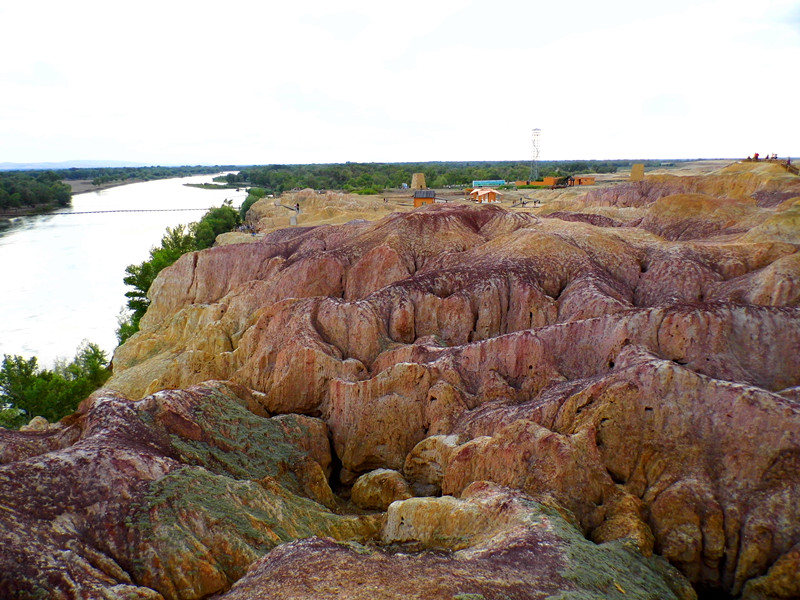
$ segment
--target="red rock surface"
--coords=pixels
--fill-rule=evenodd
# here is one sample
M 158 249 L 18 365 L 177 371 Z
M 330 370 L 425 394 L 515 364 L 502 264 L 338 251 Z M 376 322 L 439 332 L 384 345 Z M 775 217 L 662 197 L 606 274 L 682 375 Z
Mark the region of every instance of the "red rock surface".
M 282 545 L 254 564 L 253 568 L 221 600 L 303 599 L 308 598 L 470 600 L 493 598 L 535 599 L 569 597 L 592 599 L 621 598 L 695 599 L 693 589 L 660 558 L 644 559 L 632 544 L 616 542 L 596 545 L 587 540 L 555 510 L 534 502 L 521 494 L 479 482 L 466 490 L 462 499 L 447 497 L 408 500 L 391 504 L 379 545 L 342 544 L 326 538 L 314 538 Z
M 39 489 L 82 490 L 89 480 L 68 456 L 111 435 L 104 457 L 118 447 L 135 457 L 137 487 L 102 473 L 123 498 L 147 498 L 147 535 L 120 532 L 120 502 L 93 512 L 107 530 L 87 542 L 129 575 L 112 577 L 113 584 L 153 588 L 170 598 L 225 590 L 251 563 L 283 541 L 322 536 L 276 548 L 260 561 L 229 597 L 274 597 L 274 581 L 294 581 L 302 592 L 301 575 L 358 562 L 375 590 L 387 583 L 381 572 L 400 572 L 411 583 L 439 568 L 459 582 L 475 582 L 466 571 L 534 586 L 524 565 L 550 541 L 538 538 L 513 561 L 516 567 L 492 562 L 494 554 L 521 548 L 509 537 L 463 560 L 467 549 L 450 545 L 445 556 L 382 547 L 363 549 L 322 538 L 365 539 L 377 530 L 376 517 L 339 516 L 332 511 L 360 511 L 334 496 L 326 478 L 344 496 L 359 476 L 382 468 L 397 471 L 391 486 L 365 478 L 363 507 L 380 507 L 406 494 L 460 496 L 483 480 L 516 489 L 572 515 L 584 536 L 601 544 L 629 538 L 644 556 L 661 555 L 700 589 L 754 598 L 800 596 L 800 512 L 800 208 L 800 180 L 775 166 L 743 163 L 703 177 L 649 176 L 643 184 L 622 184 L 526 213 L 460 204 L 436 205 L 378 220 L 275 231 L 254 244 L 228 245 L 185 256 L 156 279 L 141 332 L 116 351 L 110 386 L 140 403 L 112 397 L 46 431 L 6 434 L 0 447 L 9 505 Z M 62 539 L 85 539 L 82 529 L 16 517 L 8 529 L 24 563 L 31 556 L 49 556 L 39 571 L 23 571 L 28 581 L 67 569 L 68 557 L 51 558 Z M 278 427 L 293 450 L 277 462 L 252 429 L 255 418 Z M 207 380 L 230 380 L 217 408 L 190 409 L 199 388 L 176 392 Z M 307 525 L 293 529 L 278 520 L 249 531 L 273 497 Z M 230 512 L 186 492 L 205 487 L 230 502 Z M 564 583 L 559 570 L 535 584 L 545 596 Z M 35 522 L 44 546 L 29 551 L 17 529 L 29 537 Z M 88 518 L 68 501 L 59 510 L 84 525 Z M 235 549 L 210 524 L 218 521 L 235 533 Z M 319 576 L 319 589 L 334 593 L 332 580 Z M 41 485 L 31 465 L 51 478 Z M 186 569 L 187 547 L 198 562 Z M 340 588 L 355 593 L 349 578 Z
M 250 563 L 279 543 L 316 534 L 363 541 L 375 533 L 378 524 L 372 517 L 338 516 L 322 504 L 336 505 L 323 471 L 331 459 L 325 425 L 318 420 L 302 416 L 259 417 L 246 408 L 253 405 L 252 393 L 242 387 L 211 383 L 181 391 L 162 392 L 137 402 L 102 391 L 85 402 L 79 414 L 48 431 L 23 433 L 0 430 L 0 440 L 4 449 L 0 480 L 0 598 L 201 598 L 225 589 L 243 575 Z
M 393 501 L 410 499 L 413 495 L 408 483 L 399 472 L 386 469 L 378 469 L 360 476 L 353 486 L 351 493 L 351 500 L 361 508 L 385 511 Z

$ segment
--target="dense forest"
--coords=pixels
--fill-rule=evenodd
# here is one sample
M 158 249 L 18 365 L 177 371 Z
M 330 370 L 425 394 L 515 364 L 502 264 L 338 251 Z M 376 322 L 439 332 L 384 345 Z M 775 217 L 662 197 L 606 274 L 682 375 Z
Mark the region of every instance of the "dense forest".
M 56 171 L 13 171 L 0 173 L 0 211 L 12 209 L 27 208 L 39 208 L 46 209 L 69 206 L 71 200 L 71 190 L 70 186 L 62 182 L 62 176 Z
M 336 189 L 360 193 L 379 193 L 384 189 L 401 187 L 403 183 L 409 184 L 413 173 L 420 172 L 425 174 L 427 185 L 434 188 L 469 186 L 473 180 L 499 179 L 508 181 L 527 180 L 531 174 L 531 163 L 522 161 L 484 162 L 471 162 L 381 163 L 360 163 L 258 166 L 241 168 L 238 174 L 230 174 L 217 180 L 259 186 L 271 193 L 276 193 L 297 188 Z M 595 173 L 614 173 L 620 168 L 629 168 L 633 162 L 644 162 L 646 167 L 661 166 L 661 161 L 608 160 L 602 161 L 585 160 L 581 161 L 540 161 L 538 165 L 539 177 Z

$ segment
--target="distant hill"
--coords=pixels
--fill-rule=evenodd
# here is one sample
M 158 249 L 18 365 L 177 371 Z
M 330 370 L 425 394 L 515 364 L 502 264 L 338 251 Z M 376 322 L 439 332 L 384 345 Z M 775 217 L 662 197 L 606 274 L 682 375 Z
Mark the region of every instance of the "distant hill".
M 29 163 L 14 163 L 8 162 L 0 163 L 0 171 L 21 170 L 52 170 L 77 168 L 105 168 L 128 167 L 142 167 L 151 166 L 146 163 L 126 161 L 100 160 L 70 160 L 72 161 Z

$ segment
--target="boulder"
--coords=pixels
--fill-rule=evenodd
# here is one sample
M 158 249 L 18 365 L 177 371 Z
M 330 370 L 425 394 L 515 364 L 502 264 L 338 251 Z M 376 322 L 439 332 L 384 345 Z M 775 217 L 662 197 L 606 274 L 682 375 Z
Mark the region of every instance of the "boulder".
M 350 499 L 358 506 L 365 509 L 384 511 L 395 501 L 408 499 L 413 496 L 409 484 L 399 472 L 387 469 L 377 469 L 359 477 L 353 486 Z

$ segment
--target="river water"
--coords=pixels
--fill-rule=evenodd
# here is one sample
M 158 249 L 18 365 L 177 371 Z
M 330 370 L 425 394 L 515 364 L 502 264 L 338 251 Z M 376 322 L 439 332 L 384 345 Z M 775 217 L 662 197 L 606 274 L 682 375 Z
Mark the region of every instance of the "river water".
M 225 199 L 231 199 L 237 208 L 247 195 L 234 189 L 210 190 L 188 187 L 183 184 L 210 182 L 213 176 L 197 176 L 131 184 L 73 196 L 72 207 L 61 214 L 40 215 L 20 218 L 0 230 L 0 358 L 5 354 L 39 357 L 39 366 L 50 368 L 57 358 L 71 359 L 84 339 L 96 343 L 111 356 L 117 343 L 115 332 L 126 301 L 124 294 L 129 288 L 122 282 L 127 265 L 148 260 L 150 248 L 159 244 L 167 227 L 198 220 L 209 207 L 221 205 Z M 92 211 L 122 210 L 123 209 L 199 209 L 190 211 L 71 214 Z

